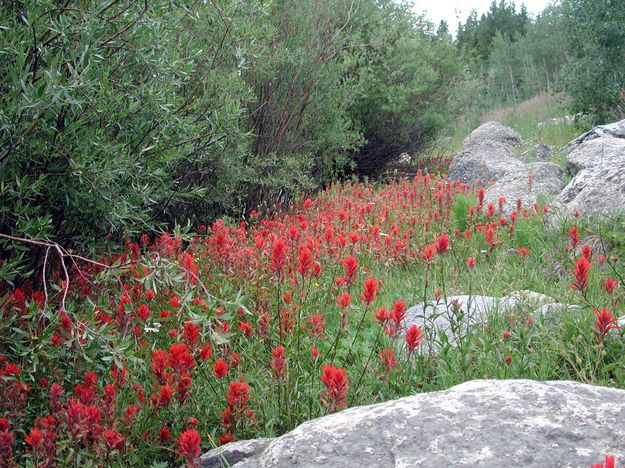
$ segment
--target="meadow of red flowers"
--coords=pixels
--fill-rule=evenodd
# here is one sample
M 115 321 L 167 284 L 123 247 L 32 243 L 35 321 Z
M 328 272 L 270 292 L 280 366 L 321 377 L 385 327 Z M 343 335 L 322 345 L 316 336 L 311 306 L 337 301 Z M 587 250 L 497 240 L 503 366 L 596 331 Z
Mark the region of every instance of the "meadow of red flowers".
M 553 256 L 566 266 L 568 273 L 554 280 L 548 292 L 583 305 L 589 314 L 563 321 L 559 332 L 547 334 L 544 327 L 522 311 L 502 317 L 484 330 L 485 336 L 469 339 L 436 355 L 424 351 L 427 340 L 446 340 L 405 321 L 406 308 L 414 303 L 460 292 L 483 293 L 495 277 L 508 284 L 512 273 L 521 284 L 542 284 L 536 269 L 546 261 L 543 217 L 549 207 L 517 205 L 509 217 L 503 216 L 503 204 L 483 206 L 483 192 L 421 172 L 413 179 L 382 184 L 344 183 L 331 186 L 318 195 L 265 218 L 255 213 L 235 226 L 218 221 L 193 233 L 168 233 L 127 243 L 121 254 L 92 261 L 74 257 L 50 258 L 47 274 L 10 289 L 1 297 L 0 396 L 0 466 L 60 466 L 90 462 L 132 465 L 178 461 L 194 467 L 201 452 L 235 440 L 283 433 L 305 420 L 344 408 L 451 385 L 473 377 L 571 378 L 625 385 L 607 364 L 623 358 L 623 343 L 612 339 L 623 281 L 613 273 L 616 260 L 579 246 L 583 226 L 574 218 L 564 231 L 551 235 Z M 570 326 L 577 319 L 586 326 Z

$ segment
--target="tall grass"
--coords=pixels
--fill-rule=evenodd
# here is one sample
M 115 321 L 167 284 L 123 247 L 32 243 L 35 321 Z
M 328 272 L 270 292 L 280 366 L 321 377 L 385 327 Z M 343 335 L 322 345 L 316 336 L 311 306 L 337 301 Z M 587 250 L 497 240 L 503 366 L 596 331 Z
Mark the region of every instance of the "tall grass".
M 512 128 L 522 136 L 524 143 L 520 150 L 522 151 L 533 145 L 541 143 L 549 146 L 556 150 L 560 149 L 567 143 L 581 133 L 584 129 L 573 124 L 561 123 L 549 125 L 538 125 L 554 118 L 563 117 L 568 114 L 566 106 L 568 99 L 565 95 L 553 95 L 542 93 L 531 98 L 513 105 L 505 105 L 491 109 L 480 116 L 466 116 L 460 124 L 454 127 L 453 132 L 446 142 L 447 152 L 455 153 L 461 150 L 464 138 L 477 126 L 488 121 L 496 121 Z

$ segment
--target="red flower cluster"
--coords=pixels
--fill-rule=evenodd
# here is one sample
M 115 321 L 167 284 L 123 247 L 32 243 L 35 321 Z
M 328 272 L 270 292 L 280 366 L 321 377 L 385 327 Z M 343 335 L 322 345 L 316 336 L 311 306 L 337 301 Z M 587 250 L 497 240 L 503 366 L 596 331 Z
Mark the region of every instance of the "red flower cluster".
M 576 263 L 573 272 L 574 280 L 571 286 L 573 289 L 583 293 L 586 291 L 588 284 L 588 274 L 591 267 L 590 263 L 586 257 L 581 257 Z
M 282 346 L 278 346 L 272 353 L 272 358 L 271 367 L 273 370 L 273 375 L 275 380 L 279 382 L 283 381 L 285 374 L 285 348 Z
M 196 429 L 188 429 L 181 433 L 176 441 L 179 454 L 186 459 L 186 466 L 189 468 L 198 467 L 197 460 L 201 452 L 201 437 Z
M 245 426 L 255 421 L 256 417 L 255 413 L 249 408 L 250 388 L 241 375 L 238 381 L 234 381 L 229 384 L 228 391 L 226 396 L 227 402 L 227 407 L 221 414 L 222 421 L 221 425 L 225 428 L 225 433 L 219 438 L 222 444 L 234 441 L 233 435 L 238 432 L 243 430 Z
M 605 339 L 606 334 L 610 331 L 614 329 L 620 329 L 620 326 L 618 322 L 618 318 L 612 315 L 612 311 L 606 308 L 604 308 L 600 311 L 594 308 L 594 312 L 597 318 L 595 325 L 599 334 L 601 340 Z
M 334 412 L 342 408 L 346 405 L 346 398 L 349 387 L 348 386 L 347 376 L 344 369 L 335 367 L 331 365 L 325 365 L 322 370 L 321 378 L 326 388 L 322 394 L 322 401 L 328 408 L 329 412 Z
M 406 333 L 406 339 L 407 347 L 409 354 L 412 354 L 416 348 L 420 343 L 422 334 L 421 329 L 415 325 L 411 325 L 408 329 Z

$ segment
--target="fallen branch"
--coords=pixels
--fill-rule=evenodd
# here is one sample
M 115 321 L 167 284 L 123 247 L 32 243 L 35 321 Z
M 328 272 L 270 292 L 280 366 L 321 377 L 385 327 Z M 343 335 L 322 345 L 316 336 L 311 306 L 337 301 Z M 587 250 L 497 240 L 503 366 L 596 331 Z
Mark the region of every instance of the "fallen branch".
M 50 249 L 56 252 L 62 268 L 65 281 L 60 306 L 62 312 L 67 312 L 66 305 L 66 299 L 69 292 L 70 282 L 70 278 L 65 259 L 68 258 L 73 262 L 79 272 L 80 272 L 76 264 L 75 260 L 79 260 L 88 263 L 110 270 L 121 268 L 134 264 L 135 262 L 131 261 L 124 264 L 112 266 L 78 255 L 70 253 L 58 243 L 46 240 L 25 238 L 8 235 L 0 233 L 0 237 L 12 241 L 45 247 L 46 251 L 44 258 L 42 277 L 45 298 L 44 307 L 48 304 L 48 298 L 47 279 L 46 272 Z

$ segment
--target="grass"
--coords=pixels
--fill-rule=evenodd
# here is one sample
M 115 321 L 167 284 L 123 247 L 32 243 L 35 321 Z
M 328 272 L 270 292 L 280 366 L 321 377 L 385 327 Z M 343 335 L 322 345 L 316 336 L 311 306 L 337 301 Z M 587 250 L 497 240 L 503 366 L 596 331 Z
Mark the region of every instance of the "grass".
M 566 108 L 566 96 L 555 96 L 544 93 L 516 104 L 498 107 L 490 110 L 478 117 L 466 118 L 463 123 L 454 127 L 454 131 L 447 144 L 446 152 L 457 153 L 462 149 L 462 140 L 477 126 L 488 121 L 496 121 L 512 128 L 522 136 L 525 145 L 518 149 L 520 153 L 532 146 L 541 143 L 550 146 L 555 153 L 584 130 L 572 124 L 565 123 L 552 125 L 539 126 L 539 124 L 553 118 L 564 117 L 568 112 Z

